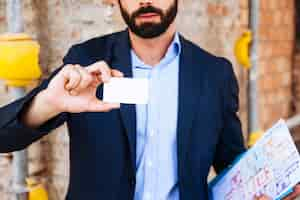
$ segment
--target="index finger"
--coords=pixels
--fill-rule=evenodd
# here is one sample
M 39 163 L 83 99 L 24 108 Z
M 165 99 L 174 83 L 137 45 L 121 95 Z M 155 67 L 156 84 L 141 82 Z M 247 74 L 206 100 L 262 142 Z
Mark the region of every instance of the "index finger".
M 100 75 L 100 79 L 104 82 L 108 82 L 111 77 L 111 70 L 107 64 L 103 61 L 99 61 L 101 62 L 97 62 L 87 67 L 86 68 L 89 73 L 93 73 L 99 75 Z
M 113 70 L 112 68 L 111 73 L 113 77 L 117 77 L 121 78 L 124 77 L 124 74 L 118 70 L 114 69 Z

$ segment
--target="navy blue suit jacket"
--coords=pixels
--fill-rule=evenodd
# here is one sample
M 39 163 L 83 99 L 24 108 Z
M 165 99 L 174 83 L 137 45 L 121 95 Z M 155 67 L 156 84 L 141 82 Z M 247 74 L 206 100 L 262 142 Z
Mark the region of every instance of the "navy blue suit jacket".
M 180 36 L 182 47 L 179 70 L 179 99 L 177 133 L 179 190 L 181 200 L 203 200 L 208 199 L 207 177 L 212 164 L 218 172 L 225 168 L 234 160 L 236 156 L 244 151 L 243 139 L 240 122 L 237 116 L 238 106 L 238 85 L 230 62 L 223 58 L 213 56 Z M 37 93 L 45 88 L 51 79 L 61 68 L 58 68 L 52 76 L 23 98 L 12 103 L 0 109 L 0 152 L 9 152 L 22 149 L 26 147 L 63 123 L 67 122 L 70 140 L 70 182 L 66 199 L 73 200 L 93 199 L 114 200 L 132 200 L 135 188 L 136 126 L 135 106 L 122 104 L 120 109 L 105 113 L 91 112 L 77 114 L 67 113 L 62 113 L 36 129 L 30 129 L 20 122 L 20 116 L 23 111 Z M 124 31 L 93 39 L 73 46 L 63 60 L 65 64 L 78 64 L 85 66 L 92 64 L 100 60 L 106 61 L 110 66 L 123 72 L 126 77 L 132 77 L 129 36 L 127 31 Z M 98 86 L 97 95 L 100 99 L 102 95 L 102 86 Z

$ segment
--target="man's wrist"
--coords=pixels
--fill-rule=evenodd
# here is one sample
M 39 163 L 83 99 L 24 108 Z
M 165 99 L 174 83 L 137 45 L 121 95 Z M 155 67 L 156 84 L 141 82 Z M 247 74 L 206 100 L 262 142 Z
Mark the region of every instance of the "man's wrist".
M 57 115 L 61 113 L 60 109 L 56 107 L 47 90 L 43 90 L 37 94 L 32 101 L 30 105 L 26 108 L 22 114 L 21 119 L 22 122 L 29 127 L 34 128 L 36 128 L 40 126 L 44 123 Z
M 51 116 L 55 116 L 63 112 L 63 108 L 61 106 L 61 108 L 54 104 L 54 99 L 49 95 L 49 91 L 46 89 L 44 89 L 36 96 L 34 100 L 37 106 L 42 109 L 45 113 L 46 114 Z

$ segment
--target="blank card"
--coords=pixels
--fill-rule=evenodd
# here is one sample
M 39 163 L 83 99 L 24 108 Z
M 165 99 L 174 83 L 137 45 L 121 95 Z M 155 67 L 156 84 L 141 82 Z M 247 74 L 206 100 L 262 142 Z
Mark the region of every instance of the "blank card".
M 103 99 L 104 102 L 111 103 L 138 104 L 146 104 L 148 103 L 149 95 L 149 83 L 148 79 L 130 78 L 111 78 L 109 82 L 104 84 Z

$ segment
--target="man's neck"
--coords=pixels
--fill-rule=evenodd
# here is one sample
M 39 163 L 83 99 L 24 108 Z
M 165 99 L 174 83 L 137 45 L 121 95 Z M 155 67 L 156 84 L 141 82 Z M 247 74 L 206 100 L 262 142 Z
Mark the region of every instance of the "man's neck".
M 154 66 L 159 63 L 166 53 L 174 37 L 176 31 L 175 26 L 176 25 L 172 24 L 167 31 L 158 37 L 150 39 L 147 39 L 141 38 L 136 35 L 129 30 L 130 39 L 132 48 L 133 50 L 140 59 L 146 64 L 152 66 Z

